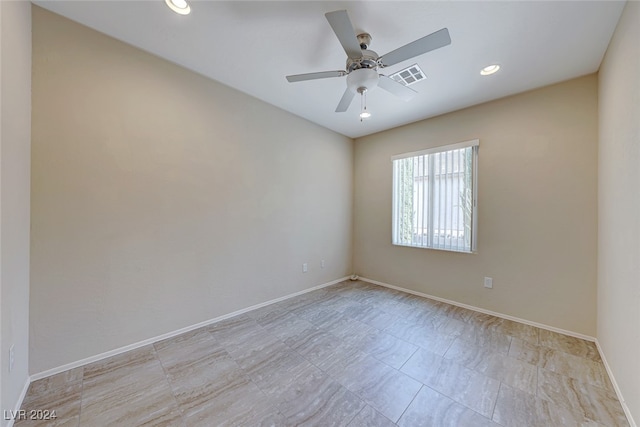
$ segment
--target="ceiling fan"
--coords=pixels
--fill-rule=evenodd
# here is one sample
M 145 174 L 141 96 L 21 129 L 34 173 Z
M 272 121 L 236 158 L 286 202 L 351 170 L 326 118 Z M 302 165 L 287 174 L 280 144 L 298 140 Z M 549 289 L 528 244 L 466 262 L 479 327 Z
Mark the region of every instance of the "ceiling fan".
M 366 92 L 378 86 L 406 101 L 410 100 L 417 92 L 385 75 L 378 74 L 378 70 L 450 44 L 451 41 L 447 27 L 412 42 L 381 56 L 368 48 L 372 38 L 369 33 L 356 34 L 346 10 L 340 10 L 324 14 L 347 55 L 346 70 L 329 71 L 292 75 L 285 77 L 290 82 L 296 82 L 326 78 L 347 76 L 347 87 L 335 111 L 340 112 L 346 112 L 357 92 L 364 97 Z M 361 118 L 368 117 L 365 106 L 365 110 L 361 114 Z

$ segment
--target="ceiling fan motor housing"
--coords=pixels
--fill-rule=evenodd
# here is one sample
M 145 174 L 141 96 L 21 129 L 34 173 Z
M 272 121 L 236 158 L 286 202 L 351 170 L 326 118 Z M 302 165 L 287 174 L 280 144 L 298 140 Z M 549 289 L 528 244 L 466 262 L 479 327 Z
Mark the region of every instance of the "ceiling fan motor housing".
M 376 69 L 379 65 L 378 60 L 379 56 L 376 52 L 366 49 L 362 49 L 362 57 L 358 58 L 348 58 L 346 67 L 347 73 L 357 69 L 365 68 Z
M 378 84 L 379 77 L 377 72 L 375 69 L 367 68 L 361 68 L 355 70 L 347 75 L 347 85 L 348 89 L 355 93 L 358 92 L 358 94 L 363 87 L 366 90 L 370 90 L 376 87 Z

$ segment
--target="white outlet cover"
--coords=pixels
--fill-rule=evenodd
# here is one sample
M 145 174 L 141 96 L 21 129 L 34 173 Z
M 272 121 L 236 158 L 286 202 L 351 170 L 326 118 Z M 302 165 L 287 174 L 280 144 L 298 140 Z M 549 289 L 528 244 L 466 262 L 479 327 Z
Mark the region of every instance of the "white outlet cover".
M 306 273 L 308 270 L 308 265 L 307 263 L 303 263 L 302 269 L 303 273 Z
M 484 280 L 484 287 L 487 288 L 492 288 L 492 278 L 490 277 L 485 277 Z

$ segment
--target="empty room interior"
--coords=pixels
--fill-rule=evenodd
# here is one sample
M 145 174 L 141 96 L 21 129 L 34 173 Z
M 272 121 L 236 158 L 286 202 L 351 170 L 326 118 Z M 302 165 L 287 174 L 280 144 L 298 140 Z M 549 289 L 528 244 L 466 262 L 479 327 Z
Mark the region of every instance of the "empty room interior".
M 466 426 L 635 426 L 640 417 L 640 7 L 639 1 L 321 1 L 1 1 L 0 6 L 0 338 L 1 426 Z

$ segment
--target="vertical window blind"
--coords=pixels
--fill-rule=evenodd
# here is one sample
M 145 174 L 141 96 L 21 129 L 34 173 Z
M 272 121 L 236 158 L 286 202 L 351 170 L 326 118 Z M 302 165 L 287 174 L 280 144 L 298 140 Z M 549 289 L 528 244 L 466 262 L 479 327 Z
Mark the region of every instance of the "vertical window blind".
M 479 140 L 474 140 L 415 152 L 402 154 L 392 157 L 393 167 L 393 244 L 398 245 L 437 249 L 461 252 L 474 252 L 476 248 L 477 224 L 477 163 Z

